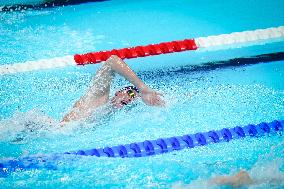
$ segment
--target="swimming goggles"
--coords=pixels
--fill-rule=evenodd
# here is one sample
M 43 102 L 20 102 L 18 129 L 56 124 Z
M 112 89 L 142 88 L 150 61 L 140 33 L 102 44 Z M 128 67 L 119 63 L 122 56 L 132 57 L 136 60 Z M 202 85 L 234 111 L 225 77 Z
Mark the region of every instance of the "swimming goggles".
M 136 95 L 134 91 L 135 90 L 129 89 L 127 90 L 127 94 L 128 94 L 130 98 L 135 98 Z
M 136 95 L 135 94 L 133 90 L 132 89 L 128 89 L 126 92 L 131 99 L 134 99 Z M 126 105 L 130 102 L 129 101 L 127 102 L 123 100 L 121 101 L 121 105 Z

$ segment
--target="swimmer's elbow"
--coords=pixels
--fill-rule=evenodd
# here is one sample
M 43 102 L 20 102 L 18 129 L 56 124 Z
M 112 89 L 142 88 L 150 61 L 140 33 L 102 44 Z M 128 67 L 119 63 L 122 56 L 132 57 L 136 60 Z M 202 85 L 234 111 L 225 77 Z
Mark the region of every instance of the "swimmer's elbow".
M 120 60 L 122 58 L 120 58 L 116 55 L 112 55 L 108 58 L 111 59 Z
M 110 62 L 116 62 L 114 63 L 119 62 L 123 61 L 122 60 L 121 58 L 116 55 L 111 55 L 108 59 L 107 61 Z

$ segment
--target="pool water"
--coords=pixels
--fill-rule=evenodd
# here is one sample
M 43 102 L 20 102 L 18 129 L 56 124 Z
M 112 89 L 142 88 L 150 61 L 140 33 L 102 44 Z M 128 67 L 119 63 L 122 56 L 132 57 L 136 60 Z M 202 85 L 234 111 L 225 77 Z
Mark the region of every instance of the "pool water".
M 100 65 L 93 65 L 24 73 L 13 75 L 0 76 L 0 134 L 1 158 L 16 157 L 29 154 L 47 154 L 82 149 L 96 148 L 192 133 L 263 122 L 284 119 L 284 60 L 257 63 L 249 65 L 235 65 L 225 66 L 226 60 L 219 66 L 210 66 L 206 64 L 238 57 L 244 57 L 284 51 L 284 43 L 280 41 L 271 43 L 231 49 L 214 49 L 157 56 L 127 61 L 145 83 L 163 93 L 167 104 L 165 108 L 148 107 L 141 102 L 128 106 L 95 123 L 72 123 L 63 128 L 46 121 L 47 116 L 59 121 L 70 107 L 86 90 L 95 72 Z M 282 1 L 259 1 L 257 6 L 251 1 L 210 2 L 206 1 L 145 1 L 109 1 L 33 11 L 13 12 L 0 12 L 1 23 L 0 28 L 0 63 L 5 64 L 71 54 L 167 41 L 278 26 L 284 24 Z M 139 158 L 121 158 L 71 157 L 57 163 L 57 170 L 40 169 L 14 172 L 5 178 L 0 178 L 0 188 L 48 188 L 52 187 L 65 188 L 87 188 L 91 187 L 102 188 L 207 188 L 207 181 L 214 176 L 237 173 L 241 169 L 245 169 L 255 178 L 266 180 L 258 188 L 280 188 L 284 186 L 283 172 L 284 168 L 284 143 L 282 134 L 257 138 L 250 138 L 179 151 L 155 156 Z M 129 83 L 122 78 L 116 77 L 111 94 Z M 270 183 L 274 178 L 281 180 L 277 183 Z M 27 123 L 33 128 L 26 128 Z

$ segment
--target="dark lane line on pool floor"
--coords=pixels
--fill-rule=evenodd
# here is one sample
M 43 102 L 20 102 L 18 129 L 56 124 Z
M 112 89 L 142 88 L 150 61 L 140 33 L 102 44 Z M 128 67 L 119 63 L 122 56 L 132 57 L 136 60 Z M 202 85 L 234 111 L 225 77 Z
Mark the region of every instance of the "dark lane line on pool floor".
M 222 68 L 234 67 L 238 67 L 256 64 L 260 63 L 264 63 L 284 60 L 284 52 L 277 52 L 275 53 L 264 54 L 253 56 L 247 57 L 237 58 L 226 60 L 210 62 L 205 63 L 198 65 L 191 65 L 178 67 L 174 67 L 167 69 L 161 69 L 155 70 L 155 74 L 151 71 L 145 71 L 137 74 L 140 76 L 142 75 L 145 77 L 154 78 L 158 77 L 174 75 L 179 73 L 188 74 L 193 72 L 204 71 L 209 71 Z
M 50 1 L 44 2 L 40 4 L 33 4 L 35 5 L 30 4 L 24 5 L 26 4 L 7 5 L 2 7 L 2 9 L 0 6 L 0 13 L 1 11 L 4 12 L 19 11 L 28 10 L 39 10 L 47 8 L 51 8 L 61 6 L 75 5 L 92 2 L 99 2 L 110 1 L 108 0 L 52 0 L 54 1 Z

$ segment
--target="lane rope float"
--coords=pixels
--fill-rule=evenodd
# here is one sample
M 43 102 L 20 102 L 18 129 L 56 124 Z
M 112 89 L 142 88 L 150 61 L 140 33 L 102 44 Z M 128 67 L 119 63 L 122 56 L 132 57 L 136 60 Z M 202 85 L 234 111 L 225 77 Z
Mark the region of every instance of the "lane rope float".
M 0 177 L 5 177 L 9 175 L 9 173 L 20 170 L 37 169 L 42 168 L 56 170 L 57 168 L 57 162 L 66 158 L 70 157 L 91 156 L 117 158 L 133 158 L 157 155 L 174 151 L 212 144 L 222 142 L 228 142 L 235 139 L 241 139 L 249 136 L 252 137 L 258 137 L 283 132 L 284 120 L 276 120 L 269 123 L 263 122 L 255 125 L 253 124 L 249 124 L 245 126 L 238 126 L 231 128 L 225 128 L 218 130 L 212 130 L 208 132 L 201 132 L 193 134 L 188 134 L 181 136 L 175 136 L 167 138 L 161 138 L 154 140 L 146 140 L 142 142 L 136 142 L 129 144 L 118 145 L 111 147 L 98 148 L 83 150 L 71 151 L 63 153 L 56 153 L 49 155 L 37 155 L 18 158 L 0 160 Z
M 44 59 L 33 61 L 27 61 L 22 63 L 18 63 L 10 64 L 0 65 L 0 75 L 12 74 L 47 69 L 60 68 L 68 66 L 72 66 L 98 63 L 106 60 L 112 55 L 116 55 L 123 59 L 126 59 L 142 57 L 151 56 L 170 53 L 186 51 L 192 50 L 196 50 L 200 48 L 207 48 L 217 46 L 222 46 L 245 43 L 263 41 L 267 41 L 284 37 L 284 26 L 280 26 L 264 29 L 259 29 L 251 31 L 236 32 L 229 34 L 224 34 L 205 37 L 201 37 L 194 39 L 187 39 L 179 41 L 165 42 L 157 44 L 152 44 L 144 46 L 139 46 L 119 49 L 115 49 L 107 51 L 93 52 L 82 54 L 70 55 L 62 57 L 58 57 L 49 59 Z

